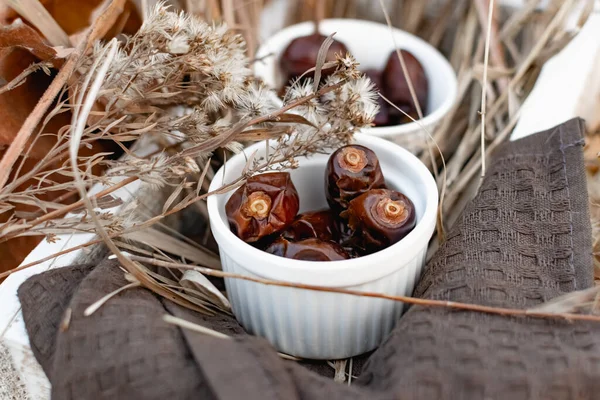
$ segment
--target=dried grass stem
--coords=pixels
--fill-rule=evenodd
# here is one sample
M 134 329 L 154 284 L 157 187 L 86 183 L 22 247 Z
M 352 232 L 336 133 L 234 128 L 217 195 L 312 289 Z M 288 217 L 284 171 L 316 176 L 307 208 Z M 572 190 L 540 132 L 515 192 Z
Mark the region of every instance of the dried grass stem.
M 363 297 L 367 297 L 391 300 L 414 305 L 448 308 L 469 311 L 506 316 L 539 318 L 546 319 L 558 319 L 570 321 L 587 321 L 600 322 L 600 316 L 565 313 L 557 313 L 541 312 L 525 309 L 517 309 L 487 306 L 449 301 L 427 299 L 404 296 L 400 296 L 371 292 L 365 292 L 347 289 L 335 288 L 312 285 L 296 284 L 288 282 L 278 281 L 259 278 L 239 274 L 213 270 L 197 266 L 172 262 L 168 262 L 146 257 L 129 255 L 131 260 L 161 267 L 188 270 L 195 270 L 203 274 L 216 277 L 238 279 L 271 286 L 286 287 L 323 292 L 344 294 Z

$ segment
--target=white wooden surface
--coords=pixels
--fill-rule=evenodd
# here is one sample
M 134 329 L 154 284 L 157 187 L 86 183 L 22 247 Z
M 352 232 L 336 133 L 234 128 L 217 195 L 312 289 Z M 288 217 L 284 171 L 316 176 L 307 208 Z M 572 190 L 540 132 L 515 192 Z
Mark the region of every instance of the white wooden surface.
M 558 124 L 573 117 L 582 116 L 592 123 L 600 124 L 600 6 L 597 5 L 595 12 L 581 32 L 566 48 L 545 66 L 533 91 L 525 103 L 522 116 L 511 137 L 513 140 Z M 15 366 L 27 388 L 31 399 L 47 400 L 50 396 L 50 385 L 44 373 L 32 354 L 22 318 L 20 305 L 16 294 L 18 288 L 28 277 L 50 269 L 69 265 L 81 256 L 81 251 L 76 251 L 46 262 L 9 276 L 0 287 L 0 339 L 9 348 Z M 93 238 L 94 234 L 61 235 L 61 241 L 53 244 L 43 242 L 29 255 L 24 264 L 38 260 L 50 254 L 87 242 Z M 134 193 L 139 186 L 139 182 L 135 182 L 114 193 L 126 202 L 132 199 Z M 101 187 L 95 187 L 92 192 L 100 191 Z M 117 207 L 112 212 L 119 212 Z
M 600 2 L 597 1 L 595 11 L 581 31 L 563 50 L 560 54 L 547 62 L 542 71 L 534 88 L 524 103 L 519 121 L 512 134 L 511 139 L 515 140 L 537 131 L 548 129 L 576 116 L 584 118 L 591 129 L 600 126 Z

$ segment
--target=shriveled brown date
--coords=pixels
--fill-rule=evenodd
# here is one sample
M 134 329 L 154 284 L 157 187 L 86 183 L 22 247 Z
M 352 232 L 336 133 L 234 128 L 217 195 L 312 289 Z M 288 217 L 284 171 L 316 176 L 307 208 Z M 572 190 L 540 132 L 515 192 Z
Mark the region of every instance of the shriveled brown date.
M 378 158 L 372 150 L 360 145 L 348 145 L 336 150 L 330 157 L 327 164 L 325 174 L 325 185 L 327 201 L 332 210 L 338 213 L 348 207 L 348 203 L 354 198 L 371 189 L 380 188 L 385 188 L 385 183 Z
M 281 237 L 266 248 L 265 252 L 282 257 L 299 260 L 310 261 L 337 261 L 351 258 L 344 249 L 336 243 L 313 238 L 294 242 Z
M 337 223 L 339 234 L 339 238 L 337 242 L 345 251 L 349 254 L 350 258 L 356 258 L 360 256 L 358 251 L 352 242 L 352 231 L 349 226 L 347 220 L 343 218 L 338 218 Z
M 290 241 L 298 241 L 311 238 L 315 238 L 326 241 L 337 241 L 339 237 L 339 231 L 337 217 L 329 210 L 308 212 L 298 215 L 292 224 L 282 233 L 282 237 Z
M 416 221 L 414 206 L 411 200 L 400 192 L 386 189 L 373 189 L 357 197 L 351 201 L 347 210 L 341 215 L 348 219 L 348 224 L 352 232 L 351 243 L 363 254 L 370 254 L 385 248 L 401 240 L 414 228 Z
M 284 51 L 280 59 L 280 67 L 286 83 L 301 76 L 308 70 L 316 66 L 318 53 L 322 44 L 327 37 L 316 33 L 308 36 L 299 37 L 291 41 L 287 48 Z M 336 40 L 334 40 L 328 50 L 325 61 L 335 61 L 335 54 L 345 55 L 348 51 L 344 44 Z M 322 78 L 334 72 L 334 68 L 322 69 Z M 305 75 L 306 78 L 314 76 L 314 72 Z
M 299 196 L 289 174 L 285 172 L 277 172 L 258 175 L 249 178 L 243 186 L 236 190 L 226 204 L 226 212 L 231 229 L 237 236 L 248 243 L 255 242 L 262 238 L 280 231 L 289 226 L 293 221 L 299 209 Z
M 385 89 L 385 94 L 388 99 L 398 107 L 417 120 L 418 116 L 414 102 L 411 95 L 408 83 L 396 51 L 394 51 L 390 54 L 382 75 L 382 84 Z M 417 98 L 423 114 L 426 113 L 428 98 L 428 80 L 422 65 L 413 54 L 405 50 L 400 50 Z M 405 115 L 397 111 L 395 108 L 391 107 L 390 111 L 392 118 L 396 118 L 396 123 L 401 123 L 410 121 Z

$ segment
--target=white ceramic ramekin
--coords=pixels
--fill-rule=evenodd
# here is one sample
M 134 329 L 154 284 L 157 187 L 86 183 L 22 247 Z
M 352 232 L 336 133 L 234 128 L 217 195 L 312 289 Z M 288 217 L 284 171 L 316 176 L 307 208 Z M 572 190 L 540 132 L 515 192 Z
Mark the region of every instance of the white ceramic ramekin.
M 344 43 L 360 64 L 363 70 L 374 68 L 382 70 L 390 54 L 394 49 L 394 40 L 399 48 L 409 51 L 422 63 L 429 81 L 428 113 L 419 123 L 431 131 L 451 109 L 457 94 L 457 80 L 456 75 L 450 64 L 439 51 L 425 41 L 404 31 L 394 28 L 391 34 L 388 25 L 368 21 L 347 19 L 327 19 L 320 23 L 320 33 L 324 35 L 336 33 L 334 37 Z M 285 28 L 265 41 L 258 51 L 256 57 L 265 59 L 255 63 L 255 75 L 264 80 L 269 87 L 277 89 L 285 84 L 279 68 L 279 57 L 293 38 L 308 35 L 314 32 L 314 22 L 305 22 Z M 405 124 L 385 127 L 372 127 L 363 131 L 374 136 L 382 137 L 400 144 L 413 151 L 420 149 L 426 141 L 427 135 L 418 123 L 413 122 Z
M 360 258 L 331 262 L 311 262 L 287 259 L 263 252 L 245 243 L 231 232 L 225 213 L 225 204 L 233 192 L 210 196 L 207 201 L 212 231 L 217 242 L 224 271 L 275 280 L 396 295 L 411 295 L 424 263 L 427 247 L 435 226 L 438 193 L 435 181 L 426 167 L 408 151 L 383 139 L 357 133 L 355 142 L 371 149 L 377 154 L 388 185 L 405 193 L 414 203 L 418 222 L 414 230 L 398 243 L 374 254 Z M 238 320 L 250 333 L 266 337 L 279 351 L 299 357 L 315 359 L 342 359 L 373 350 L 391 330 L 402 312 L 404 304 L 387 300 L 283 287 L 269 286 L 238 279 L 226 279 L 225 283 L 234 314 Z M 299 168 L 289 172 L 300 196 L 300 212 L 321 209 L 327 206 L 324 190 L 324 174 L 328 154 L 319 154 L 299 159 Z M 262 142 L 249 147 L 228 161 L 216 174 L 210 186 L 211 191 L 239 177 L 249 156 L 257 150 L 257 158 L 265 155 L 266 145 Z

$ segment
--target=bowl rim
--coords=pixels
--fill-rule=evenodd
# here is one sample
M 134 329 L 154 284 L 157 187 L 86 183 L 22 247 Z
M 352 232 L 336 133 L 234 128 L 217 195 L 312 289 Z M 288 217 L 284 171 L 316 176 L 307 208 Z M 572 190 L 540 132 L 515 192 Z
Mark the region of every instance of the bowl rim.
M 415 132 L 417 130 L 426 129 L 441 120 L 450 110 L 454 106 L 458 90 L 458 83 L 456 74 L 449 61 L 433 46 L 421 38 L 398 28 L 391 27 L 393 35 L 402 37 L 415 43 L 415 47 L 420 47 L 425 51 L 430 53 L 436 64 L 435 68 L 443 79 L 449 83 L 449 90 L 439 107 L 429 113 L 422 119 L 404 124 L 380 127 L 366 127 L 362 131 L 367 134 L 380 137 L 394 137 Z M 256 58 L 259 59 L 268 55 L 270 44 L 289 38 L 286 43 L 299 36 L 301 31 L 313 25 L 313 21 L 307 21 L 285 27 L 270 37 L 257 49 Z M 321 20 L 321 26 L 328 30 L 332 27 L 347 25 L 359 25 L 389 29 L 388 25 L 378 22 L 355 19 L 333 18 Z M 402 40 L 396 39 L 396 44 L 402 50 Z M 277 57 L 278 53 L 272 56 Z
M 425 205 L 423 214 L 413 230 L 404 238 L 390 247 L 366 256 L 346 260 L 322 262 L 289 259 L 264 252 L 246 243 L 231 231 L 225 213 L 225 207 L 218 208 L 217 196 L 227 196 L 231 191 L 216 195 L 208 195 L 207 206 L 211 227 L 220 250 L 228 254 L 233 251 L 250 260 L 264 260 L 266 264 L 277 265 L 278 271 L 296 273 L 301 272 L 325 274 L 336 274 L 343 272 L 359 271 L 365 268 L 377 268 L 383 264 L 387 264 L 394 254 L 397 259 L 399 254 L 408 255 L 410 260 L 416 255 L 417 251 L 427 246 L 432 236 L 437 215 L 438 203 L 438 191 L 436 182 L 426 166 L 415 156 L 405 149 L 384 139 L 358 133 L 354 142 L 367 146 L 375 144 L 378 149 L 373 151 L 378 152 L 382 150 L 393 153 L 394 157 L 403 159 L 417 173 L 420 185 L 424 188 Z M 241 153 L 230 159 L 227 163 L 245 163 L 245 157 L 258 149 L 264 149 L 265 140 L 248 147 Z M 270 275 L 266 267 L 249 261 L 242 266 L 254 274 L 261 276 L 266 276 Z M 213 191 L 219 188 L 223 179 L 224 166 L 216 172 L 208 191 Z M 399 260 L 395 268 L 382 268 L 386 270 L 370 276 L 373 280 L 404 267 L 406 263 Z

